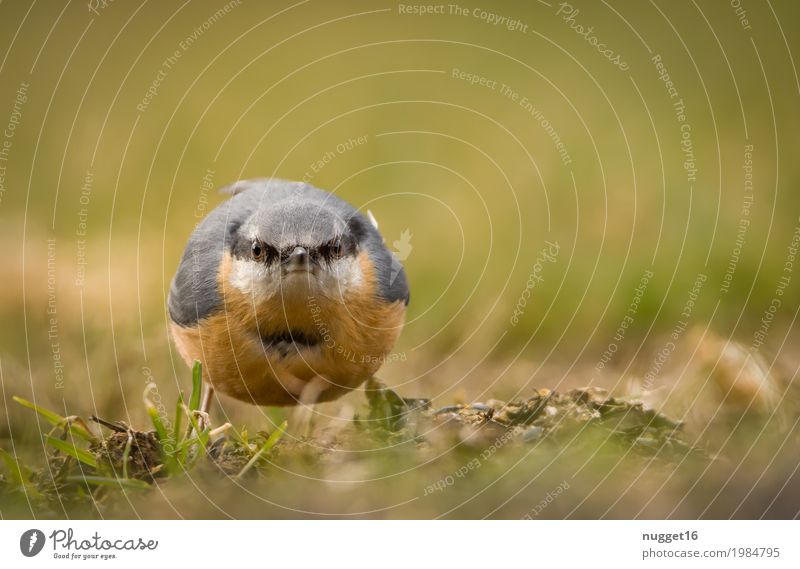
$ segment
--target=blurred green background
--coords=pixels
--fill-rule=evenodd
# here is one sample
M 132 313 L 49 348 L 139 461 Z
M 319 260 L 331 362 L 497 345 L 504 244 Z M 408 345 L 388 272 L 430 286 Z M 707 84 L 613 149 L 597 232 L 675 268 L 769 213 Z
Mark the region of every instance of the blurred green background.
M 0 268 L 0 360 L 5 400 L 17 393 L 70 414 L 94 414 L 141 421 L 141 392 L 148 377 L 154 377 L 166 402 L 188 386 L 189 373 L 172 348 L 166 330 L 165 293 L 189 233 L 201 217 L 224 199 L 214 189 L 239 179 L 274 176 L 308 181 L 374 213 L 389 244 L 409 229 L 411 249 L 405 263 L 412 290 L 408 322 L 396 350 L 405 359 L 387 364 L 379 375 L 408 395 L 467 400 L 513 397 L 527 389 L 587 383 L 615 335 L 645 271 L 654 272 L 635 315 L 601 379 L 611 388 L 647 371 L 655 351 L 677 323 L 698 273 L 708 275 L 689 321 L 750 345 L 774 296 L 800 216 L 799 108 L 797 2 L 746 3 L 746 25 L 730 2 L 514 2 L 441 4 L 443 13 L 408 15 L 410 5 L 379 1 L 88 3 L 8 2 L 0 4 L 0 127 L 16 117 L 0 197 L 0 233 L 5 250 Z M 789 370 L 796 364 L 794 324 L 800 300 L 796 268 L 760 352 Z M 547 241 L 560 244 L 556 261 L 546 262 L 517 325 L 510 320 Z M 744 237 L 736 244 L 745 197 L 745 145 L 752 145 L 752 204 Z M 687 176 L 681 136 L 688 127 L 697 176 Z M 6 408 L 0 434 L 28 417 L 23 410 Z M 652 59 L 659 55 L 679 96 L 672 99 Z M 243 418 L 258 412 L 225 399 L 224 411 Z M 592 37 L 620 56 L 623 70 L 598 51 Z M 741 250 L 726 293 L 722 284 L 740 244 Z M 685 102 L 685 122 L 679 122 L 673 102 Z

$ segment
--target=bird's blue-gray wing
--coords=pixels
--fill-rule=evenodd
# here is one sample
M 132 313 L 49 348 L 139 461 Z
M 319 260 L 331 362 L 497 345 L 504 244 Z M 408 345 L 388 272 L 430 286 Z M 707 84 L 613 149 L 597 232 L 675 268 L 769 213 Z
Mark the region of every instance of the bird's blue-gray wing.
M 222 301 L 218 289 L 216 280 L 227 242 L 240 220 L 232 200 L 228 200 L 209 214 L 195 229 L 191 235 L 172 282 L 168 299 L 169 315 L 174 322 L 188 328 L 221 308 Z
M 402 301 L 407 305 L 410 299 L 410 294 L 406 275 L 402 264 L 387 248 L 381 235 L 371 222 L 361 213 L 356 212 L 351 221 L 351 228 L 362 233 L 361 244 L 367 251 L 374 266 L 378 282 L 378 292 L 381 297 L 388 302 Z

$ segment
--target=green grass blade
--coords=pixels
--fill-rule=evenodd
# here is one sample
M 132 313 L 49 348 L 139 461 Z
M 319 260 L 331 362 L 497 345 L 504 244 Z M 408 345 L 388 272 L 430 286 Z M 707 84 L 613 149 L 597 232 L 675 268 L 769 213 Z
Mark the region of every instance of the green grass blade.
M 264 444 L 259 450 L 242 469 L 236 477 L 238 479 L 242 478 L 261 458 L 267 454 L 283 435 L 288 425 L 288 424 L 285 420 L 268 438 Z
M 154 426 L 161 448 L 161 454 L 168 472 L 173 474 L 179 471 L 179 466 L 174 455 L 175 448 L 174 441 L 170 440 L 170 436 L 159 415 L 156 406 L 148 405 L 147 411 Z M 171 453 L 166 450 L 168 444 L 174 449 Z
M 183 440 L 175 449 L 183 455 L 185 455 L 186 451 L 193 445 L 198 444 L 199 440 L 195 437 L 194 437 Z
M 26 466 L 5 450 L 0 447 L 0 456 L 10 472 L 10 476 L 13 482 L 28 496 L 35 499 L 41 499 L 42 495 L 35 483 L 30 480 L 33 473 L 31 469 Z
M 156 407 L 148 405 L 147 410 L 149 416 L 156 432 L 157 438 L 163 447 L 164 442 L 167 442 L 169 437 L 167 433 L 167 429 L 163 423 Z
M 194 412 L 186 410 L 189 418 L 189 432 L 195 436 L 190 436 L 184 441 L 180 445 L 181 452 L 187 452 L 193 445 L 198 445 L 199 449 L 190 460 L 184 463 L 184 467 L 188 470 L 193 467 L 202 454 L 206 453 L 206 447 L 211 430 L 207 427 L 201 430 Z
M 0 457 L 6 465 L 12 479 L 18 486 L 25 486 L 27 483 L 31 474 L 30 470 L 22 464 L 12 455 L 3 449 L 0 448 Z
M 119 478 L 95 476 L 71 476 L 66 479 L 73 482 L 84 482 L 92 485 L 101 486 L 117 486 L 123 489 L 138 490 L 149 490 L 153 487 L 143 480 L 126 478 Z
M 192 390 L 189 402 L 189 407 L 190 411 L 198 410 L 200 406 L 200 402 L 202 385 L 202 365 L 200 361 L 195 361 L 192 372 Z
M 185 413 L 185 406 L 183 393 L 180 393 L 176 405 L 172 436 L 174 441 L 175 450 L 174 454 L 179 464 L 183 464 L 185 460 L 185 453 L 180 450 L 183 437 L 181 435 L 181 430 Z
M 150 382 L 145 388 L 143 395 L 143 400 L 148 414 L 154 427 L 157 438 L 160 444 L 162 457 L 164 466 L 169 474 L 173 474 L 179 472 L 179 465 L 175 458 L 176 445 L 176 441 L 166 427 L 160 416 L 157 408 L 150 398 L 150 392 L 156 389 L 155 383 Z
M 181 441 L 180 434 L 183 422 L 184 414 L 184 407 L 185 407 L 183 395 L 184 394 L 180 393 L 177 402 L 175 412 L 175 417 L 173 427 L 173 435 L 176 445 Z
M 51 436 L 47 436 L 46 439 L 47 444 L 89 466 L 96 469 L 98 465 L 95 457 L 87 450 L 78 448 L 73 444 L 71 444 L 63 440 L 55 438 Z
M 45 409 L 29 401 L 14 395 L 13 400 L 25 407 L 35 411 L 53 425 L 62 427 L 69 423 L 67 419 L 51 411 Z M 88 431 L 79 425 L 70 422 L 69 427 L 70 432 L 76 436 L 88 441 L 94 441 L 95 437 Z

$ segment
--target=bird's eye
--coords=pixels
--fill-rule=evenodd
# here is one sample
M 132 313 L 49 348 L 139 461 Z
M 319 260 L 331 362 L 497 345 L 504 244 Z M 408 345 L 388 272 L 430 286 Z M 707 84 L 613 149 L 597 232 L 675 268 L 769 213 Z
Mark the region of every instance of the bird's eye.
M 322 259 L 328 262 L 334 261 L 342 258 L 348 254 L 348 245 L 350 244 L 340 237 L 336 237 L 318 247 L 316 254 Z
M 261 261 L 264 259 L 266 251 L 265 246 L 258 240 L 253 240 L 251 247 L 252 258 L 257 261 Z
M 343 253 L 343 247 L 341 239 L 337 238 L 331 242 L 329 250 L 332 258 L 337 259 L 341 257 Z

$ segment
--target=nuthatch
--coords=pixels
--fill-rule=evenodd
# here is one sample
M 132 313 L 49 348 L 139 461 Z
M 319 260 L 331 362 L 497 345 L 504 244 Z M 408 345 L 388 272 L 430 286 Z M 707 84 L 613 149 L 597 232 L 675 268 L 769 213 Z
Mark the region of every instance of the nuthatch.
M 340 397 L 373 376 L 395 343 L 402 328 L 409 296 L 406 276 L 397 259 L 388 250 L 375 224 L 342 199 L 304 183 L 270 179 L 243 180 L 221 190 L 234 196 L 217 207 L 194 229 L 172 282 L 168 300 L 171 333 L 182 358 L 190 365 L 196 360 L 202 361 L 206 386 L 202 409 L 207 412 L 213 390 L 258 405 L 282 406 L 327 401 Z

